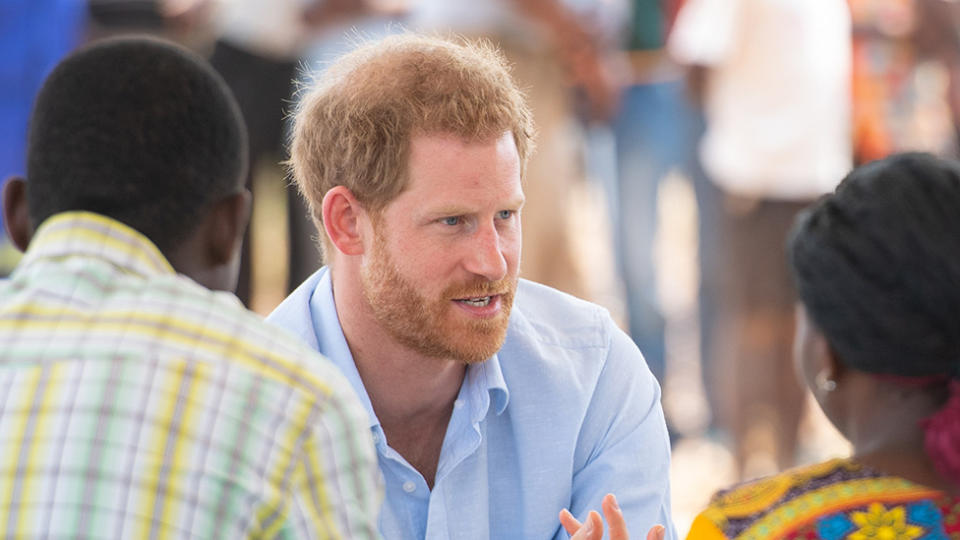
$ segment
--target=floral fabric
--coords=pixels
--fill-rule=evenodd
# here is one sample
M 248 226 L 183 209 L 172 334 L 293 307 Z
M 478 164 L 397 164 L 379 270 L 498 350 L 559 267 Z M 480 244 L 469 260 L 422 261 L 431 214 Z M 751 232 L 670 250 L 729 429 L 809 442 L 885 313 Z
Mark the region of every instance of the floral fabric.
M 914 540 L 960 539 L 960 499 L 897 477 L 889 476 L 847 459 L 840 459 L 794 470 L 719 492 L 704 511 L 695 520 L 687 538 L 696 540 L 733 539 Z

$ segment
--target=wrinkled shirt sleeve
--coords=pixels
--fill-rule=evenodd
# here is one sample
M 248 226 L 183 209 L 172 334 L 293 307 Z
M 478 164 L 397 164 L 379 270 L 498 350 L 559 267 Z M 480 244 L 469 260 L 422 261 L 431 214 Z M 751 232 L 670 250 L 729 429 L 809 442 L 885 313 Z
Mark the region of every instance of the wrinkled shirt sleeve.
M 607 357 L 593 393 L 593 398 L 583 422 L 575 463 L 585 463 L 574 475 L 571 497 L 571 512 L 579 518 L 585 517 L 590 510 L 600 510 L 600 502 L 607 493 L 615 494 L 632 534 L 642 538 L 654 524 L 663 524 L 667 529 L 666 539 L 676 537 L 670 514 L 670 491 L 669 487 L 670 445 L 660 400 L 660 388 L 635 344 L 609 320 L 610 342 Z M 567 538 L 561 531 L 560 538 Z

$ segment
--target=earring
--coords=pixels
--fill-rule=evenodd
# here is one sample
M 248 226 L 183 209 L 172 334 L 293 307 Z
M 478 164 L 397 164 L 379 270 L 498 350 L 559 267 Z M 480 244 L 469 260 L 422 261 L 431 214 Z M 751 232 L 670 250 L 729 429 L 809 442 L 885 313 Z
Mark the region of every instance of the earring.
M 818 389 L 825 392 L 830 392 L 834 391 L 837 387 L 837 383 L 833 380 L 828 378 L 828 370 L 825 368 L 816 375 L 815 379 L 815 383 Z

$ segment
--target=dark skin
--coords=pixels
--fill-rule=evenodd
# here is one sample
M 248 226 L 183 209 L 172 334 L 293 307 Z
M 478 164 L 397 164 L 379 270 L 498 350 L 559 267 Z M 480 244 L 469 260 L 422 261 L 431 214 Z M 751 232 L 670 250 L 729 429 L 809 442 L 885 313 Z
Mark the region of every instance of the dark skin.
M 924 446 L 924 434 L 919 422 L 932 415 L 941 408 L 947 397 L 946 388 L 917 387 L 910 388 L 881 379 L 874 375 L 846 367 L 825 337 L 811 322 L 802 307 L 798 309 L 798 325 L 796 353 L 798 368 L 827 417 L 853 446 L 853 458 L 861 464 L 911 481 L 915 483 L 956 495 L 960 490 L 940 475 L 927 455 Z M 817 375 L 823 377 L 836 383 L 836 387 L 828 392 L 816 383 Z
M 250 207 L 250 192 L 238 187 L 238 192 L 220 199 L 210 204 L 200 223 L 184 242 L 164 254 L 176 271 L 212 290 L 233 291 L 236 286 L 239 264 L 239 251 L 244 232 L 249 221 Z M 27 200 L 28 181 L 21 177 L 13 177 L 6 182 L 3 192 L 4 225 L 15 247 L 25 252 L 35 231 L 34 221 L 29 215 Z
M 913 481 L 923 485 L 950 492 L 956 489 L 941 478 L 924 452 L 923 433 L 918 421 L 935 413 L 939 406 L 930 394 L 920 389 L 905 389 L 880 381 L 871 375 L 847 369 L 839 369 L 838 389 L 845 393 L 838 396 L 841 405 L 830 404 L 831 399 L 825 400 L 830 408 L 845 411 L 842 423 L 838 427 L 854 446 L 854 458 L 866 465 Z

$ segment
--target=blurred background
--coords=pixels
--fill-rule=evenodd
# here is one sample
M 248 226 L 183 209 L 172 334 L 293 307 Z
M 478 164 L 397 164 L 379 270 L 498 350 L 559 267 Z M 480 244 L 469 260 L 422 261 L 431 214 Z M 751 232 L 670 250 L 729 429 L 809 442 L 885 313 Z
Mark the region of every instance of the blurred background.
M 250 132 L 250 184 L 255 202 L 238 295 L 250 308 L 264 315 L 321 264 L 312 220 L 284 172 L 287 120 L 296 107 L 297 91 L 322 73 L 325 64 L 361 41 L 408 29 L 486 39 L 499 45 L 530 101 L 539 132 L 538 147 L 525 179 L 523 276 L 606 306 L 639 347 L 660 383 L 674 451 L 672 470 L 675 521 L 681 535 L 715 490 L 733 482 L 848 453 L 848 447 L 797 383 L 791 361 L 793 296 L 784 258 L 784 241 L 796 212 L 835 186 L 851 166 L 909 149 L 956 157 L 960 111 L 960 6 L 950 0 L 345 0 L 0 0 L 0 178 L 23 174 L 27 124 L 33 97 L 50 68 L 70 50 L 94 40 L 127 33 L 148 33 L 180 42 L 210 60 L 236 93 Z M 19 257 L 4 238 L 0 243 L 0 275 L 10 272 Z

